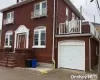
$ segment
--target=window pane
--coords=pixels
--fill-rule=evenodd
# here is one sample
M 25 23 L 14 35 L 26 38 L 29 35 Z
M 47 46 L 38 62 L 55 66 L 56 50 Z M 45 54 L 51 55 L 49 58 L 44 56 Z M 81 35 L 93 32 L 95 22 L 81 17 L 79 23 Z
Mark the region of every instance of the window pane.
M 34 34 L 34 45 L 38 45 L 38 40 L 39 34 L 37 30 Z
M 8 37 L 10 36 L 6 35 L 5 36 L 5 45 L 8 46 Z
M 40 8 L 40 4 L 36 4 L 35 6 L 35 10 L 39 10 Z
M 46 41 L 46 32 L 45 31 L 41 31 L 41 45 L 45 45 Z
M 7 19 L 10 18 L 10 13 L 7 13 Z
M 38 40 L 35 40 L 34 43 L 34 45 L 38 45 Z
M 6 40 L 5 43 L 6 46 L 8 46 L 8 38 L 4 39 Z
M 10 35 L 10 45 L 8 46 L 12 46 L 12 35 Z
M 42 9 L 45 8 L 46 8 L 46 2 L 42 3 Z

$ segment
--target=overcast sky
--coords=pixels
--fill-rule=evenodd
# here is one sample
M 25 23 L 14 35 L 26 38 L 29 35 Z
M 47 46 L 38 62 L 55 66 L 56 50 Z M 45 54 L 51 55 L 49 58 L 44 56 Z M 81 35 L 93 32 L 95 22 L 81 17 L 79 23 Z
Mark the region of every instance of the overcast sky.
M 71 0 L 75 6 L 79 9 L 82 4 L 83 9 L 83 13 L 86 19 L 92 21 L 93 23 L 94 19 L 94 14 L 96 17 L 96 22 L 100 23 L 100 17 L 98 13 L 98 12 L 95 1 L 91 3 L 90 4 L 90 0 Z M 0 0 L 0 9 L 4 8 L 11 5 L 16 3 L 16 0 Z M 0 12 L 0 27 L 2 24 L 2 15 Z M 98 0 L 99 2 L 100 4 L 100 0 Z

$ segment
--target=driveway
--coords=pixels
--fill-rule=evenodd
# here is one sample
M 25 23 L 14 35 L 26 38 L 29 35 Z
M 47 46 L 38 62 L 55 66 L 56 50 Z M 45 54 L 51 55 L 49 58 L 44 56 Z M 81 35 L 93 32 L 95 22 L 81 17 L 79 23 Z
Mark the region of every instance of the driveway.
M 90 80 L 88 79 L 71 79 L 71 75 L 72 77 L 76 75 L 76 76 L 81 75 L 88 75 L 86 73 L 82 71 L 78 71 L 65 69 L 57 69 L 49 71 L 47 74 L 41 74 L 39 71 L 27 69 L 22 69 L 20 68 L 16 69 L 17 68 L 12 69 L 8 68 L 0 67 L 0 80 Z

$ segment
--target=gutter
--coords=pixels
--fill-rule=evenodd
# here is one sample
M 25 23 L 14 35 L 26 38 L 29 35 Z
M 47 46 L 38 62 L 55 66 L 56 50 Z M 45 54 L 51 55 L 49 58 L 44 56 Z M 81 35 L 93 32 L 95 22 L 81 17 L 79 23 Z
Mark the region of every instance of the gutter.
M 54 48 L 55 38 L 55 16 L 56 14 L 55 9 L 56 11 L 55 2 L 56 4 L 55 0 L 54 1 L 54 7 L 53 20 L 53 38 L 52 51 L 52 56 L 53 68 L 55 68 L 55 63 L 54 52 L 55 54 L 54 50 L 55 46 Z

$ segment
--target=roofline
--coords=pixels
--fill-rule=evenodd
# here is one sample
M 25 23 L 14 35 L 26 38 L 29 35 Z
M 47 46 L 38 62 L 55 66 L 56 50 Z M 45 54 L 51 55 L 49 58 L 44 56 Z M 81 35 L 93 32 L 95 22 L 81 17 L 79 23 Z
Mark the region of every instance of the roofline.
M 79 11 L 70 0 L 63 0 L 67 3 L 68 7 L 69 5 L 71 9 L 78 15 L 82 17 L 82 20 L 86 20 L 85 19 L 81 13 Z
M 3 14 L 3 12 L 8 10 L 11 9 L 15 8 L 28 3 L 33 1 L 35 0 L 27 0 L 22 2 L 21 2 L 10 6 L 6 8 L 0 10 L 0 12 L 2 12 Z M 74 6 L 70 0 L 63 0 L 67 3 L 68 7 L 69 5 L 70 7 L 76 14 L 80 16 L 81 15 L 83 21 L 85 19 L 75 6 Z
M 21 2 L 10 6 L 6 8 L 0 10 L 1 14 L 2 13 L 5 11 L 15 8 L 28 3 L 33 1 L 35 0 L 28 0 Z

